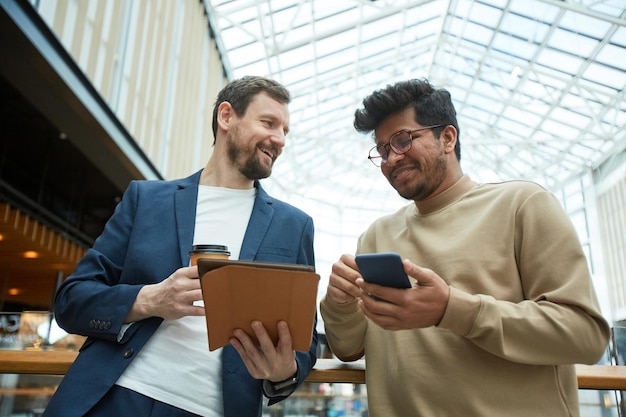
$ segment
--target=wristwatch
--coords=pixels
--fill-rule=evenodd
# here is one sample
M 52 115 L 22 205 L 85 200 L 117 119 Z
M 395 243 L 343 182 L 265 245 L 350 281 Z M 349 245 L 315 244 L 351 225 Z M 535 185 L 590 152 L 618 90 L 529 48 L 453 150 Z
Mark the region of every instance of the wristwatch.
M 272 387 L 276 393 L 277 392 L 282 391 L 288 388 L 290 388 L 296 385 L 297 385 L 297 379 L 296 375 L 282 381 L 275 382 L 271 382 Z

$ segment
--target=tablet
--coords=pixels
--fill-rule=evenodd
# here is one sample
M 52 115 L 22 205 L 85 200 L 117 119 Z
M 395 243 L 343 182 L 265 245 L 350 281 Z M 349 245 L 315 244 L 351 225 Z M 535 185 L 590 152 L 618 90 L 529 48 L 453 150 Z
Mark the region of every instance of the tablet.
M 287 322 L 291 334 L 293 351 L 309 351 L 313 334 L 317 304 L 317 286 L 320 278 L 312 266 L 291 264 L 213 259 L 198 259 L 198 265 L 207 326 L 209 351 L 212 351 L 229 344 L 236 328 L 244 330 L 255 344 L 260 345 L 250 324 L 254 321 L 261 321 L 274 344 L 278 342 L 277 322 L 282 321 Z
M 301 264 L 278 263 L 257 261 L 237 260 L 232 260 L 208 258 L 200 258 L 197 263 L 200 277 L 202 277 L 205 273 L 220 267 L 227 266 L 246 266 L 258 268 L 267 268 L 285 270 L 311 272 L 315 272 L 314 266 Z

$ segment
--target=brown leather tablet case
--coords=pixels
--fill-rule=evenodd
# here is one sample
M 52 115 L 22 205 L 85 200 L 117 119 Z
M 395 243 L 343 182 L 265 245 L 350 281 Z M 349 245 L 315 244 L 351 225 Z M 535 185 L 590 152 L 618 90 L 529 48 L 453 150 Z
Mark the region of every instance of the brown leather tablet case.
M 278 341 L 277 322 L 284 319 L 288 324 L 292 339 L 292 349 L 299 351 L 309 351 L 311 343 L 316 309 L 318 283 L 320 278 L 311 266 L 302 265 L 207 259 L 199 259 L 198 265 L 205 308 L 209 345 L 211 351 L 227 345 L 236 328 L 242 329 L 258 344 L 255 334 L 250 325 L 251 321 L 260 320 L 263 324 L 275 345 Z

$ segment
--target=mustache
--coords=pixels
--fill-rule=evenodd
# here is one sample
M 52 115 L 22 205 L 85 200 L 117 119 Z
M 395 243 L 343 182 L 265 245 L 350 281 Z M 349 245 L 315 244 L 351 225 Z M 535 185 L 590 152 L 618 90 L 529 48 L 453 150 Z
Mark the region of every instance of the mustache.
M 412 163 L 407 163 L 389 168 L 388 173 L 389 177 L 394 178 L 395 178 L 396 174 L 396 172 L 399 172 L 408 168 L 416 169 L 420 171 L 421 171 L 422 167 L 420 166 L 422 165 L 417 162 L 410 162 Z
M 263 151 L 268 152 L 269 152 L 271 157 L 272 157 L 272 161 L 276 161 L 276 160 L 279 156 L 281 152 L 280 148 L 275 145 L 271 144 L 269 145 L 260 145 L 257 147 Z

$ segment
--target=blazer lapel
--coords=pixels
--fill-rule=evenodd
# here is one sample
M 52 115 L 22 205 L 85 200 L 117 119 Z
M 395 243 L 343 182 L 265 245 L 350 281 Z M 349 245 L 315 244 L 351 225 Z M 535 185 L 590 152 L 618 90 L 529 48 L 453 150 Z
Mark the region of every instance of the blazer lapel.
M 263 189 L 257 180 L 255 184 L 257 192 L 252 212 L 243 241 L 239 257 L 240 260 L 254 260 L 268 229 L 272 219 L 274 211 L 272 204 L 272 200 Z
M 192 249 L 197 204 L 198 188 L 200 171 L 193 175 L 180 181 L 178 185 L 179 189 L 175 192 L 175 206 L 174 206 L 181 261 L 181 266 L 189 266 L 189 251 Z

